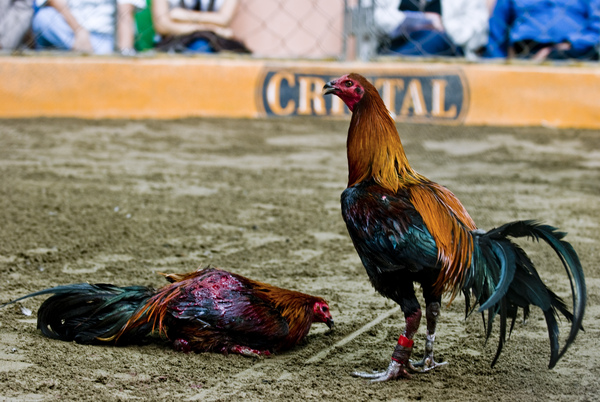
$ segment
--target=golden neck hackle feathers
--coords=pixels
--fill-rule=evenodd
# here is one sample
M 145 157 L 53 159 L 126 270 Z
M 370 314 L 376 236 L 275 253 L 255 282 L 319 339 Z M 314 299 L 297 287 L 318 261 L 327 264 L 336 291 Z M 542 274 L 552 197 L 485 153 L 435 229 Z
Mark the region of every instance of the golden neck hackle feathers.
M 245 280 L 253 290 L 254 294 L 264 300 L 270 305 L 274 307 L 288 323 L 290 336 L 298 336 L 298 340 L 304 337 L 308 332 L 313 321 L 314 316 L 313 307 L 316 302 L 325 300 L 320 298 L 299 292 L 274 286 L 247 278 Z
M 438 249 L 438 260 L 443 268 L 435 285 L 439 292 L 451 291 L 451 300 L 458 294 L 464 282 L 466 272 L 470 266 L 473 249 L 473 241 L 469 230 L 476 230 L 476 225 L 455 195 L 444 187 L 432 182 L 412 169 L 406 156 L 394 122 L 376 89 L 366 81 L 361 82 L 365 90 L 364 96 L 354 108 L 348 136 L 347 149 L 349 172 L 349 187 L 366 180 L 372 179 L 382 187 L 394 193 L 403 189 L 408 191 L 411 202 L 423 219 L 424 223 L 436 242 Z
M 294 291 L 263 284 L 260 284 L 264 287 L 258 289 L 265 299 L 269 300 L 287 322 L 289 326 L 289 333 L 287 339 L 288 345 L 294 345 L 302 339 L 309 332 L 314 316 L 313 307 L 316 302 L 322 300 L 315 297 Z
M 393 120 L 374 87 L 365 87 L 365 93 L 362 100 L 356 107 L 352 115 L 347 143 L 348 169 L 349 167 L 348 187 L 372 178 L 381 186 L 393 192 L 397 191 L 401 188 L 417 182 L 423 178 L 410 167 Z

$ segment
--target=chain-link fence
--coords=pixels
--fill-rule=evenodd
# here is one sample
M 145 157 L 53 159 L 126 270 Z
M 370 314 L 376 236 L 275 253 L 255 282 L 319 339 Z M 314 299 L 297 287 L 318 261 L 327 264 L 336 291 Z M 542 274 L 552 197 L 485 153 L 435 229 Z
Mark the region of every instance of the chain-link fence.
M 351 59 L 372 60 L 382 57 L 446 57 L 474 59 L 490 57 L 496 58 L 597 60 L 600 37 L 600 0 L 545 1 L 539 0 L 219 0 L 0 0 L 0 48 L 11 49 L 8 38 L 20 35 L 24 26 L 29 29 L 18 48 L 32 51 L 43 49 L 75 50 L 90 53 L 123 53 L 167 51 L 174 52 L 240 51 L 267 58 Z M 177 9 L 186 9 L 186 13 L 176 13 Z
M 589 0 L 357 0 L 353 7 L 347 7 L 348 15 L 345 34 L 356 38 L 356 55 L 359 59 L 368 60 L 384 56 L 417 57 L 457 57 L 471 60 L 486 59 L 553 60 L 597 61 L 600 44 L 600 0 Z
M 344 12 L 346 0 L 309 0 L 305 1 L 287 0 L 247 0 L 240 2 L 239 11 L 232 24 L 237 36 L 244 41 L 256 56 L 269 57 L 302 58 L 327 58 L 340 59 L 344 58 L 346 38 L 344 31 Z
M 190 37 L 193 32 L 204 32 L 205 38 L 213 51 L 237 49 L 235 41 L 240 42 L 255 56 L 273 58 L 298 58 L 343 59 L 345 50 L 344 20 L 345 0 L 309 0 L 301 2 L 294 0 L 46 0 L 0 0 L 0 48 L 5 51 L 73 50 L 87 53 L 106 54 L 134 49 L 138 52 L 145 51 L 206 52 L 207 48 L 195 48 L 185 41 L 169 48 L 161 46 L 168 37 Z M 22 35 L 26 28 L 28 32 L 17 44 L 13 36 Z M 233 12 L 223 11 L 231 1 L 235 7 Z M 191 12 L 176 14 L 176 7 Z M 7 38 L 4 44 L 1 40 L 3 36 Z

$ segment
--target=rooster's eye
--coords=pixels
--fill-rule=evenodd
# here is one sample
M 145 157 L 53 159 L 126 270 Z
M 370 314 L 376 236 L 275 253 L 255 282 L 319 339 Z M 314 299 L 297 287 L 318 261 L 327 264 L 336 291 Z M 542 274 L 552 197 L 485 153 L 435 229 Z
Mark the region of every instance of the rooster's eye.
M 352 87 L 353 84 L 352 81 L 349 80 L 345 82 L 345 86 L 348 87 Z
M 327 312 L 328 311 L 328 307 L 324 306 L 323 305 L 322 310 L 323 312 Z

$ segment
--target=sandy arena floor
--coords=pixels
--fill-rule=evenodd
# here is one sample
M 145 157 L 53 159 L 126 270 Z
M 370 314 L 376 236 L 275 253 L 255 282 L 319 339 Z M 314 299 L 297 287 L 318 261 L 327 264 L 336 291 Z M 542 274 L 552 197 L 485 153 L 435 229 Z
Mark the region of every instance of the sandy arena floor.
M 253 400 L 292 401 L 315 400 L 348 401 L 396 400 L 497 401 L 597 400 L 600 395 L 600 295 L 600 132 L 541 128 L 527 129 L 398 125 L 410 160 L 417 170 L 455 192 L 481 228 L 488 229 L 514 219 L 539 218 L 568 232 L 586 270 L 589 297 L 583 332 L 554 370 L 548 370 L 549 344 L 542 313 L 535 309 L 527 325 L 518 324 L 495 369 L 489 367 L 497 346 L 494 338 L 485 346 L 481 319 L 476 315 L 464 320 L 462 297 L 443 310 L 436 346 L 438 355 L 450 364 L 414 379 L 373 385 L 349 375 L 353 370 L 385 369 L 404 321 L 394 304 L 373 292 L 340 216 L 339 197 L 346 180 L 345 140 L 348 122 L 311 119 L 139 121 L 40 120 L 3 120 L 0 125 L 0 303 L 46 287 L 86 281 L 161 286 L 165 283 L 156 272 L 187 272 L 207 263 L 276 285 L 326 297 L 331 304 L 337 328 L 330 334 L 324 325 L 314 325 L 304 344 L 286 353 L 259 360 L 237 356 L 177 353 L 164 343 L 118 348 L 80 345 L 47 339 L 36 329 L 36 310 L 45 298 L 39 297 L 0 310 L 0 401 L 9 400 Z M 559 295 L 567 296 L 569 288 L 565 272 L 548 248 L 526 244 L 544 279 Z M 422 326 L 415 345 L 421 355 L 425 332 Z M 21 305 L 33 311 L 31 316 L 22 315 Z

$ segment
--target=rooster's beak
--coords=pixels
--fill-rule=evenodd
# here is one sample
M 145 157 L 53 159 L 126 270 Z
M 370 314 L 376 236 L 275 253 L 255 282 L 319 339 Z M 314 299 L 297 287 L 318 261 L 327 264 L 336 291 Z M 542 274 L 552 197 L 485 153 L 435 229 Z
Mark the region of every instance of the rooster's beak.
M 325 322 L 329 329 L 332 330 L 334 326 L 334 322 L 333 319 L 329 318 L 328 318 L 326 322 Z
M 323 88 L 323 95 L 332 94 L 336 92 L 337 90 L 338 89 L 334 86 L 334 82 L 333 81 L 329 81 L 331 82 L 326 83 Z

